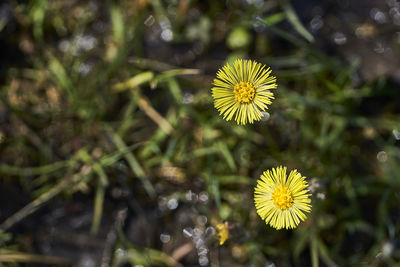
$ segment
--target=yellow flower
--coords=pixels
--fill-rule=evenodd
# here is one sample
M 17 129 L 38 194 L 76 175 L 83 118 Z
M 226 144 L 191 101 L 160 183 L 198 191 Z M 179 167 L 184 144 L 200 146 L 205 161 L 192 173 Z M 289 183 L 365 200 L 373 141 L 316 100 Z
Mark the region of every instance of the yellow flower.
M 277 229 L 288 228 L 296 228 L 300 222 L 306 219 L 304 212 L 311 212 L 311 201 L 309 197 L 311 194 L 308 188 L 308 184 L 303 176 L 295 170 L 290 171 L 289 176 L 286 175 L 286 167 L 281 166 L 274 169 L 265 171 L 261 176 L 255 188 L 254 197 L 255 205 L 258 215 L 268 224 Z
M 220 69 L 217 73 L 217 78 L 213 81 L 212 95 L 215 100 L 214 105 L 221 115 L 228 121 L 234 118 L 237 124 L 253 123 L 253 121 L 259 121 L 263 116 L 262 112 L 266 111 L 273 98 L 273 93 L 269 90 L 277 88 L 275 76 L 270 76 L 271 70 L 260 63 L 254 61 L 237 59 L 239 60 L 234 61 L 233 65 L 227 64 Z
M 222 245 L 223 245 L 228 238 L 229 236 L 229 227 L 227 222 L 216 225 L 216 226 L 218 233 L 217 233 L 219 240 L 219 244 Z

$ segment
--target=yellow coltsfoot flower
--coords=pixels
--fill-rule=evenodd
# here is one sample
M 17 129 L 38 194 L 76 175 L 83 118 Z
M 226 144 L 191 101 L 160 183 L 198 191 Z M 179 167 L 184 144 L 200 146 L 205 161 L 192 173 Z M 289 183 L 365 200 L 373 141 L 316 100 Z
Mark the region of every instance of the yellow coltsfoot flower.
M 229 227 L 228 222 L 224 222 L 226 223 L 223 223 L 216 225 L 217 233 L 219 240 L 219 244 L 222 245 L 223 245 L 228 238 L 229 236 Z
M 239 124 L 246 124 L 261 120 L 264 111 L 268 110 L 268 105 L 272 103 L 271 100 L 274 99 L 273 94 L 270 90 L 277 88 L 275 76 L 270 76 L 271 70 L 260 63 L 254 61 L 237 59 L 239 60 L 234 61 L 233 65 L 227 64 L 217 72 L 217 76 L 213 83 L 212 94 L 214 101 L 214 106 L 227 122 L 233 118 Z
M 283 228 L 290 229 L 296 228 L 300 222 L 305 220 L 306 216 L 304 212 L 311 212 L 311 201 L 309 197 L 311 194 L 308 188 L 308 184 L 303 176 L 295 170 L 290 171 L 289 176 L 286 175 L 286 167 L 281 166 L 264 172 L 261 176 L 255 188 L 254 197 L 255 205 L 258 215 L 269 225 L 279 230 Z

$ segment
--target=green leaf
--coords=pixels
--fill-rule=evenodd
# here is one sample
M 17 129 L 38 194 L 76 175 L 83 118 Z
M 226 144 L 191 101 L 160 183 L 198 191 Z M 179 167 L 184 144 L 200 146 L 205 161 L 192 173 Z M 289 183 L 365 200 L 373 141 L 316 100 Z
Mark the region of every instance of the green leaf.
M 50 56 L 49 63 L 49 68 L 50 72 L 54 75 L 54 79 L 57 84 L 63 89 L 67 92 L 69 98 L 73 101 L 74 99 L 74 92 L 73 90 L 74 86 L 67 72 L 64 67 L 56 57 Z
M 138 86 L 148 82 L 152 80 L 154 76 L 154 73 L 150 71 L 146 71 L 148 72 L 143 72 L 136 75 L 124 82 L 116 84 L 112 87 L 112 90 L 115 92 L 120 92 L 125 90 L 132 89 L 136 88 Z
M 116 44 L 120 45 L 124 42 L 125 34 L 125 24 L 123 16 L 120 8 L 116 5 L 112 5 L 110 14 L 111 20 L 113 38 Z
M 221 153 L 231 170 L 234 171 L 236 170 L 236 165 L 233 157 L 230 152 L 228 146 L 224 143 L 222 142 L 218 142 L 217 145 L 217 147 Z
M 283 9 L 289 22 L 291 23 L 297 32 L 307 40 L 310 42 L 314 42 L 314 38 L 306 29 L 302 24 L 300 20 L 295 12 L 293 8 L 288 0 L 284 0 L 282 6 L 283 4 Z

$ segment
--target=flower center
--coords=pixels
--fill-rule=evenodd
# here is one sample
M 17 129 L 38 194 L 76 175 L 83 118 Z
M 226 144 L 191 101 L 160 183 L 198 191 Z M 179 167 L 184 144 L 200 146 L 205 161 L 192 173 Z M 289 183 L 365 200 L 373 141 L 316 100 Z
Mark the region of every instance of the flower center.
M 286 186 L 281 186 L 283 185 L 276 187 L 275 191 L 272 194 L 271 199 L 276 207 L 277 208 L 281 210 L 285 210 L 289 208 L 293 205 L 293 196 Z
M 254 98 L 255 94 L 255 89 L 254 85 L 249 82 L 241 82 L 237 84 L 236 84 L 234 88 L 234 92 L 236 100 L 237 101 L 241 104 L 247 104 L 252 102 Z

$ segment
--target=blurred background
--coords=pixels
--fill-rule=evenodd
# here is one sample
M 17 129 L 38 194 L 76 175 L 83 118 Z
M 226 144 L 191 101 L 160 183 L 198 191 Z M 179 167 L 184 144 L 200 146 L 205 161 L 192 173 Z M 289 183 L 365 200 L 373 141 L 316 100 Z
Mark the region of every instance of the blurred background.
M 125 0 L 117 1 L 37 0 L 27 1 L 9 0 L 0 4 L 0 266 L 232 266 L 399 266 L 400 256 L 400 2 L 395 0 L 292 0 L 228 0 L 224 1 L 176 0 Z M 276 98 L 262 120 L 252 125 L 241 126 L 223 120 L 213 106 L 211 88 L 216 71 L 226 63 L 237 58 L 252 59 L 271 67 L 277 79 Z M 264 223 L 256 213 L 253 202 L 253 189 L 262 171 L 280 165 L 299 170 L 311 185 L 313 211 L 296 230 L 275 230 Z M 229 239 L 220 246 L 216 226 L 223 222 L 229 231 Z

